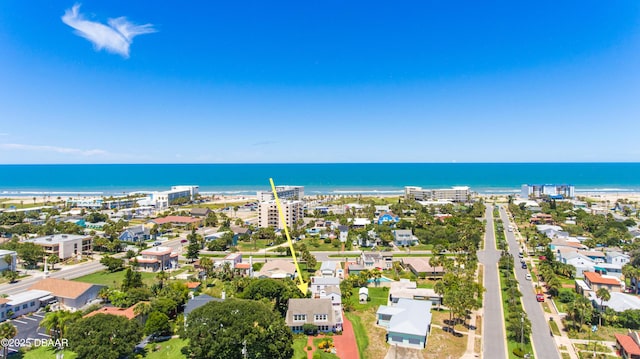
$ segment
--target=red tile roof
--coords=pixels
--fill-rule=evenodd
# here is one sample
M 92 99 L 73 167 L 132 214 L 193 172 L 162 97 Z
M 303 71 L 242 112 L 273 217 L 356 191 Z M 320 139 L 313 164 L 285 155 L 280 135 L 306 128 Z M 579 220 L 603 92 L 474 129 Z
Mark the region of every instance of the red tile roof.
M 592 272 L 583 272 L 583 273 L 585 277 L 590 283 L 597 284 L 609 285 L 620 286 L 620 282 L 616 279 L 612 278 L 606 278 L 602 277 L 600 273 Z
M 615 333 L 616 340 L 619 344 L 624 350 L 626 352 L 630 355 L 640 355 L 640 347 L 629 335 L 625 335 Z
M 201 219 L 194 218 L 183 216 L 166 216 L 168 217 L 156 218 L 151 221 L 159 225 L 161 225 L 167 223 L 185 223 L 187 224 L 192 223 L 196 223 L 201 221 Z
M 96 310 L 85 315 L 84 318 L 90 317 L 99 314 L 107 314 L 119 316 L 123 316 L 130 320 L 137 316 L 134 311 L 134 309 L 137 305 L 137 304 L 128 308 L 108 307 L 104 307 Z
M 237 264 L 236 264 L 235 268 L 240 269 L 249 269 L 250 267 L 249 263 L 239 263 Z
M 200 282 L 187 282 L 186 285 L 188 289 L 194 289 L 198 288 L 201 284 Z

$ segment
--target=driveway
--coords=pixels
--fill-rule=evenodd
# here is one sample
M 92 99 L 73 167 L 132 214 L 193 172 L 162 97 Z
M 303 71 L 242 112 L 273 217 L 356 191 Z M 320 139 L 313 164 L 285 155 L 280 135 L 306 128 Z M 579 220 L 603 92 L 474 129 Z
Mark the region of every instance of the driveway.
M 32 340 L 37 339 L 41 340 L 44 339 L 48 339 L 50 336 L 45 333 L 47 331 L 43 328 L 40 328 L 39 325 L 44 317 L 45 312 L 36 312 L 29 316 L 27 315 L 8 321 L 15 326 L 17 330 L 17 334 L 15 339 L 30 339 Z M 9 347 L 9 352 L 12 353 L 17 352 L 19 348 L 15 346 L 13 347 Z

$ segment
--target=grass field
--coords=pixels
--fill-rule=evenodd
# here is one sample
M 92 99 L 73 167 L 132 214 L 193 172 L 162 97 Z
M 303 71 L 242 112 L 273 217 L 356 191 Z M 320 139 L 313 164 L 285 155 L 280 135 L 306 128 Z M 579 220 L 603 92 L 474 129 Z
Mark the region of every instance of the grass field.
M 122 270 L 117 272 L 110 272 L 106 271 L 98 272 L 84 276 L 74 279 L 74 281 L 78 281 L 90 283 L 103 285 L 115 288 L 120 286 L 123 280 L 126 270 Z M 156 282 L 156 273 L 140 272 L 142 277 L 143 283 L 149 286 Z
M 56 359 L 56 351 L 51 347 L 37 347 L 23 354 L 19 353 L 14 354 L 9 358 L 16 359 Z M 64 359 L 77 359 L 77 354 L 68 350 L 63 351 Z
M 369 339 L 365 328 L 360 317 L 357 313 L 351 312 L 346 312 L 346 316 L 352 324 L 357 344 L 359 355 L 361 359 L 366 359 L 365 352 L 368 347 L 369 343 Z
M 187 358 L 181 351 L 182 348 L 187 345 L 187 340 L 182 339 L 178 338 L 174 338 L 167 341 L 149 344 L 144 348 L 148 351 L 144 358 L 153 359 L 178 359 Z
M 307 358 L 307 353 L 306 349 L 307 343 L 307 336 L 303 335 L 294 335 L 293 349 L 294 349 L 293 359 L 298 359 Z

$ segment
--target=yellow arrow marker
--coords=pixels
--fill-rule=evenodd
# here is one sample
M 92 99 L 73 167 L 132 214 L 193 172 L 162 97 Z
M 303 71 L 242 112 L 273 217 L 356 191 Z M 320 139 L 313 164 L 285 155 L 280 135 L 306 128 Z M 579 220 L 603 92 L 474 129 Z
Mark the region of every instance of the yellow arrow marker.
M 270 178 L 270 183 L 276 204 L 281 222 L 284 228 L 285 233 L 296 269 L 298 274 L 298 277 L 300 282 L 297 286 L 302 292 L 306 296 L 308 288 L 308 283 L 305 283 L 302 277 L 302 273 L 299 266 L 291 238 L 289 234 L 281 204 L 276 191 L 274 183 L 272 178 Z

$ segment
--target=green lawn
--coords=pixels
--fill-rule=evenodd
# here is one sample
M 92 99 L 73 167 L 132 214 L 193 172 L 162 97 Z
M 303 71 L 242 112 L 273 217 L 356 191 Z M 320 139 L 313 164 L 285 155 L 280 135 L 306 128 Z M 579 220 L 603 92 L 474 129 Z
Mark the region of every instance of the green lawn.
M 50 359 L 48 358 L 55 359 L 56 357 L 56 352 L 54 348 L 50 347 L 38 347 L 28 351 L 23 355 L 17 354 L 10 357 L 17 359 Z M 76 359 L 78 354 L 68 350 L 66 350 L 62 352 L 65 359 Z
M 103 285 L 111 287 L 119 287 L 121 284 L 125 274 L 126 270 L 120 270 L 122 271 L 114 272 L 103 271 L 87 275 L 74 279 L 74 281 L 78 281 L 90 283 Z M 149 286 L 156 282 L 156 273 L 144 272 L 140 272 L 144 283 Z
M 254 245 L 254 241 L 238 241 L 238 243 L 237 247 L 239 251 L 244 252 L 255 251 L 257 250 L 266 248 L 268 243 L 271 243 L 266 240 L 267 239 L 262 239 L 260 240 L 256 240 Z
M 381 305 L 387 305 L 388 299 L 388 287 L 374 287 L 372 284 L 369 288 L 369 296 L 370 300 L 362 304 L 358 302 L 358 292 L 359 288 L 353 288 L 352 292 L 352 296 L 350 299 L 353 304 L 353 308 L 358 311 L 373 307 L 376 309 Z
M 342 245 L 336 247 L 331 243 L 324 243 L 324 239 L 319 239 L 312 241 L 309 237 L 298 242 L 299 243 L 304 243 L 309 251 L 334 251 L 338 252 L 341 251 Z
M 150 344 L 146 346 L 147 353 L 145 358 L 154 359 L 172 359 L 176 358 L 179 359 L 184 358 L 184 359 L 188 358 L 183 354 L 182 355 L 181 349 L 187 345 L 187 340 L 182 339 L 178 338 L 174 338 L 167 341 L 155 343 Z
M 369 344 L 369 341 L 366 330 L 361 320 L 360 316 L 353 312 L 346 312 L 345 314 L 348 319 L 352 324 L 357 344 L 360 359 L 361 358 L 365 358 L 365 352 Z
M 293 350 L 294 350 L 293 359 L 306 359 L 307 357 L 307 353 L 306 349 L 307 343 L 307 336 L 305 335 L 294 335 Z

